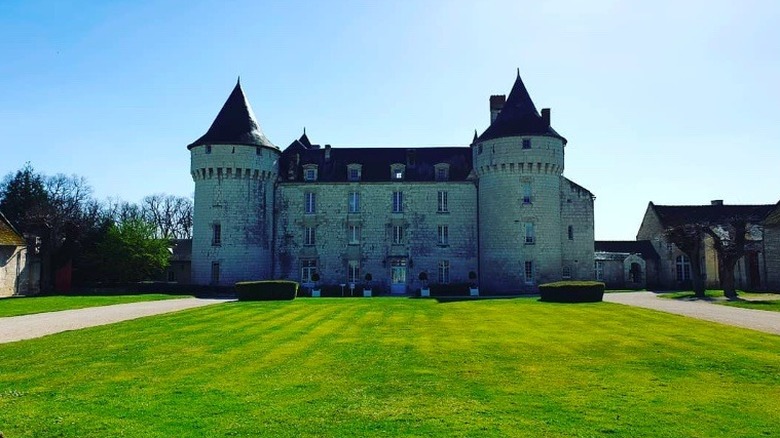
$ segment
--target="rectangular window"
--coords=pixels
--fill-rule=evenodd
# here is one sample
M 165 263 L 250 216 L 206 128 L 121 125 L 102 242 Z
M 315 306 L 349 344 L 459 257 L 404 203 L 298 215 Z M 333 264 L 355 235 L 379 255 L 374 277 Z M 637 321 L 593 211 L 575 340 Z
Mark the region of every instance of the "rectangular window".
M 356 283 L 360 282 L 360 266 L 359 261 L 355 260 L 348 260 L 348 283 Z
M 532 223 L 526 223 L 524 224 L 525 234 L 524 244 L 529 245 L 535 244 L 535 235 L 534 224 Z
M 301 283 L 312 283 L 312 276 L 317 270 L 317 264 L 316 259 L 303 259 L 301 262 Z
M 354 167 L 348 169 L 348 180 L 351 181 L 358 181 L 361 179 L 360 170 L 359 168 Z
M 262 155 L 262 151 L 261 147 L 256 147 L 256 155 L 260 156 Z
M 217 262 L 212 262 L 211 269 L 211 284 L 219 284 L 220 276 L 220 264 Z
M 316 181 L 317 177 L 317 169 L 311 168 L 309 168 L 304 170 L 304 177 L 305 181 Z
M 448 179 L 448 169 L 445 167 L 439 167 L 437 168 L 436 169 L 436 175 L 435 177 L 436 181 L 447 181 Z
M 438 228 L 438 241 L 439 245 L 448 245 L 448 226 L 446 225 L 439 225 Z
M 403 212 L 403 192 L 399 191 L 395 191 L 394 193 L 393 191 L 393 197 L 392 201 L 393 203 L 393 207 L 392 212 L 395 213 L 399 213 Z
M 524 205 L 527 205 L 532 203 L 532 195 L 531 184 L 529 183 L 524 183 L 522 187 L 523 191 L 523 201 L 522 201 Z
M 574 236 L 573 230 L 573 226 L 571 225 L 569 225 L 568 228 L 568 240 L 573 240 Z
M 595 279 L 599 281 L 603 281 L 604 277 L 604 262 L 602 261 L 595 261 Z
M 403 244 L 404 238 L 404 230 L 402 226 L 394 226 L 393 229 L 393 244 Z
M 213 226 L 213 231 L 212 246 L 220 246 L 221 244 L 221 224 L 219 223 L 214 223 Z
M 438 206 L 437 211 L 440 213 L 444 213 L 448 212 L 448 192 L 446 191 L 438 191 Z
M 171 269 L 167 272 L 167 276 L 168 282 L 175 282 L 176 280 L 176 275 L 175 271 Z
M 349 213 L 358 213 L 360 210 L 360 192 L 350 192 L 348 199 L 348 208 Z
M 522 142 L 522 149 L 531 149 L 531 140 L 529 139 L 523 139 Z
M 316 211 L 316 197 L 315 193 L 311 192 L 305 192 L 305 214 L 314 214 Z
M 305 227 L 304 232 L 304 245 L 308 246 L 312 246 L 315 245 L 315 228 L 313 227 Z
M 568 266 L 564 266 L 562 269 L 562 279 L 570 279 L 571 277 L 571 268 Z
M 533 284 L 535 280 L 535 274 L 534 265 L 533 261 L 526 261 L 524 267 L 525 283 L 528 284 Z
M 349 244 L 358 244 L 360 241 L 360 233 L 361 229 L 359 225 L 349 225 L 348 230 L 348 238 Z
M 442 284 L 446 284 L 450 282 L 450 265 L 448 260 L 441 260 L 438 265 L 438 281 Z
M 210 145 L 206 145 L 205 149 L 205 153 L 207 154 L 211 154 L 212 152 L 212 146 Z

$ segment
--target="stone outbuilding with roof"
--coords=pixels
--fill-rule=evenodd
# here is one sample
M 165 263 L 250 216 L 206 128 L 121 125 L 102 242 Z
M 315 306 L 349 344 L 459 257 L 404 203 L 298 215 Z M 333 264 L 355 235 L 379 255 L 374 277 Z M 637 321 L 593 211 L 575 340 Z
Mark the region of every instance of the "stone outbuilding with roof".
M 443 147 L 337 147 L 312 143 L 305 132 L 282 151 L 263 135 L 239 81 L 207 132 L 188 146 L 195 189 L 192 250 L 192 281 L 196 284 L 231 285 L 236 281 L 281 278 L 312 284 L 316 272 L 321 284 L 363 284 L 370 273 L 372 287 L 382 292 L 404 294 L 421 287 L 420 274 L 427 273 L 428 283 L 478 283 L 482 293 L 510 293 L 535 289 L 540 282 L 593 278 L 594 194 L 563 176 L 565 139 L 551 127 L 549 108 L 538 112 L 518 74 L 509 96 L 490 96 L 490 126 L 468 145 Z
M 595 241 L 595 280 L 604 282 L 608 289 L 654 289 L 659 287 L 659 255 L 649 240 L 637 240 L 633 241 Z
M 27 248 L 24 237 L 18 232 L 2 213 L 0 213 L 0 297 L 4 297 L 26 293 L 28 289 Z

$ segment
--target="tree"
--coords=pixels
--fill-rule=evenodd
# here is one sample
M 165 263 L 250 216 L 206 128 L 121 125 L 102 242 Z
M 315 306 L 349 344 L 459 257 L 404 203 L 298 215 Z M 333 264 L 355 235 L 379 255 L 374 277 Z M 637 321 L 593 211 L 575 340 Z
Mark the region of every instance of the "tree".
M 192 225 L 193 203 L 190 198 L 161 194 L 147 195 L 142 201 L 141 208 L 141 213 L 145 220 L 155 225 L 157 237 L 161 238 L 180 239 L 192 238 Z
M 126 283 L 152 279 L 167 267 L 170 255 L 169 248 L 169 241 L 165 239 L 159 239 L 155 237 L 155 225 L 140 219 L 133 219 L 117 224 L 111 224 L 103 240 L 97 245 L 96 254 L 104 279 L 110 282 Z
M 44 223 L 49 204 L 49 200 L 42 175 L 35 172 L 29 161 L 25 166 L 14 174 L 8 174 L 0 185 L 0 210 L 15 227 L 22 232 L 28 232 L 37 226 Z
M 688 223 L 669 227 L 664 231 L 664 235 L 667 241 L 676 245 L 690 260 L 692 285 L 694 293 L 697 298 L 705 298 L 705 287 L 703 279 L 701 275 L 701 258 L 703 250 L 703 239 L 706 233 L 709 228 L 707 224 L 699 223 Z
M 718 272 L 721 286 L 726 297 L 730 299 L 737 299 L 737 294 L 735 284 L 734 270 L 737 263 L 749 250 L 757 249 L 754 242 L 747 239 L 750 221 L 757 219 L 745 215 L 728 217 L 716 226 L 707 228 L 705 233 L 713 239 L 713 247 L 718 257 Z

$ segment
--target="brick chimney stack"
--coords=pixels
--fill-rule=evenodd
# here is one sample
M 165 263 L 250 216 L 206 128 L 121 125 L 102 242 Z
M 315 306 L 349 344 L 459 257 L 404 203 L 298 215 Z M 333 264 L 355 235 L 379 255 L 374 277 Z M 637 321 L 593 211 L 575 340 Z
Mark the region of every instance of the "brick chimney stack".
M 550 108 L 543 108 L 541 112 L 542 119 L 544 124 L 547 128 L 551 126 L 551 112 Z
M 490 103 L 491 125 L 495 120 L 496 118 L 501 111 L 506 101 L 506 95 L 490 95 Z
M 724 205 L 724 201 L 722 200 L 712 200 L 711 203 L 712 206 L 722 206 Z

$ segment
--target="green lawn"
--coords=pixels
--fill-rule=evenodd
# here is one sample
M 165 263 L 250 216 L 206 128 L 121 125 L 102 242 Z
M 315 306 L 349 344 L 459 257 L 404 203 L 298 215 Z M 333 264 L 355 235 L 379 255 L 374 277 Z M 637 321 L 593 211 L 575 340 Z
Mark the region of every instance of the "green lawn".
M 780 337 L 647 310 L 606 303 L 572 304 L 542 303 L 533 298 L 447 302 L 386 298 L 366 299 L 300 299 L 290 302 L 255 302 L 227 303 L 0 346 L 0 427 L 7 437 L 37 437 L 394 436 L 474 436 L 582 437 L 603 436 L 758 437 L 776 434 L 780 427 Z
M 777 293 L 755 293 L 739 292 L 738 296 L 742 298 L 750 298 L 750 300 L 727 301 L 718 299 L 724 297 L 722 290 L 709 290 L 705 291 L 707 298 L 714 299 L 713 303 L 727 306 L 780 312 L 780 300 Z M 661 294 L 660 296 L 664 298 L 691 300 L 695 299 L 695 294 L 691 291 L 685 291 L 683 292 L 678 292 Z
M 0 317 L 15 316 L 21 315 L 57 311 L 135 302 L 182 298 L 186 296 L 180 295 L 152 294 L 136 295 L 96 296 L 39 296 L 6 298 L 0 299 Z

